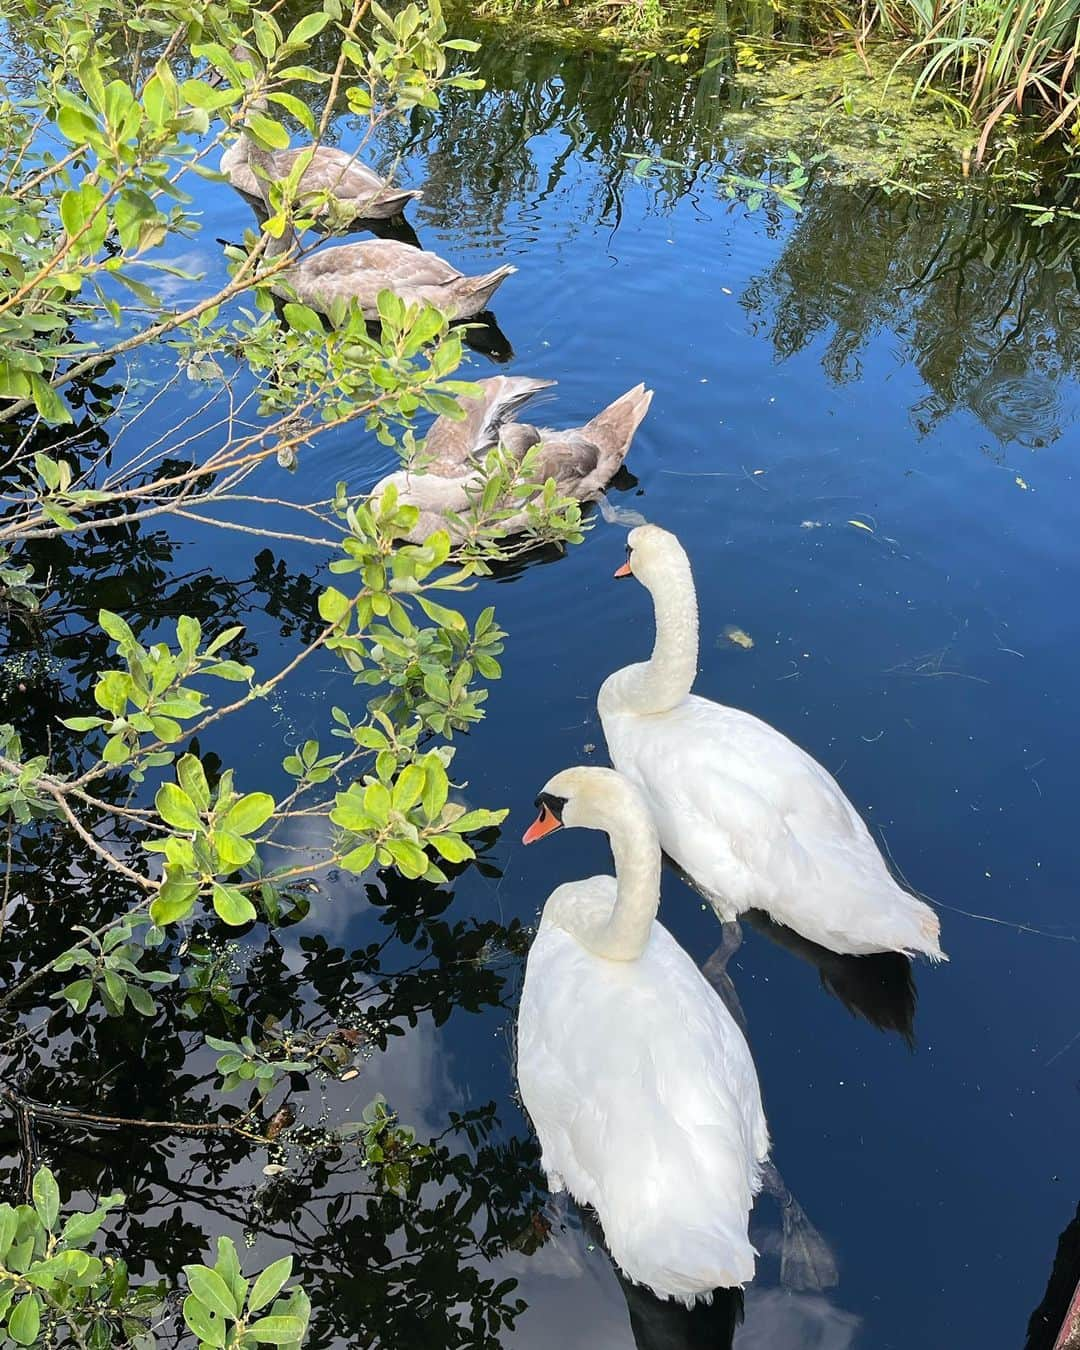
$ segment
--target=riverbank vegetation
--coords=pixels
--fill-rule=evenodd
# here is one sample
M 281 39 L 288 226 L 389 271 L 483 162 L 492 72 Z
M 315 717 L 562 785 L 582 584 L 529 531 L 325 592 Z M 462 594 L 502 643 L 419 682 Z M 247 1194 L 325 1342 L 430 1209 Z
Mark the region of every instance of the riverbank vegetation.
M 1003 119 L 1024 118 L 1036 135 L 1073 147 L 1080 144 L 1080 0 L 1008 0 L 1004 3 L 975 5 L 963 0 L 845 0 L 835 3 L 774 3 L 770 0 L 719 0 L 711 7 L 651 0 L 539 0 L 486 0 L 480 12 L 493 17 L 513 13 L 547 31 L 562 30 L 572 42 L 615 42 L 632 58 L 659 54 L 665 61 L 683 64 L 701 59 L 706 72 L 718 68 L 735 79 L 748 73 L 767 79 L 775 64 L 852 54 L 886 102 L 896 99 L 895 81 L 902 95 L 937 110 L 939 117 L 974 127 L 971 161 L 985 162 L 993 133 Z M 834 97 L 844 99 L 843 77 L 836 79 Z M 783 96 L 783 78 L 770 91 Z

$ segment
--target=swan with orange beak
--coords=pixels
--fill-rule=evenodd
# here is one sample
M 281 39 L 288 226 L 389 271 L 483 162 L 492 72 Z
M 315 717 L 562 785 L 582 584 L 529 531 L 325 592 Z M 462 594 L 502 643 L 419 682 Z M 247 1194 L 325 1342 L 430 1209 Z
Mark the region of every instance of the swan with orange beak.
M 746 1226 L 770 1144 L 755 1069 L 745 1038 L 728 1009 L 688 955 L 656 918 L 660 896 L 661 853 L 655 826 L 638 788 L 614 770 L 579 766 L 554 775 L 537 798 L 538 818 L 523 835 L 526 845 L 567 826 L 597 829 L 608 834 L 616 872 L 559 885 L 548 900 L 529 954 L 518 1017 L 518 1074 L 521 1096 L 541 1142 L 541 1163 L 553 1191 L 567 1189 L 578 1202 L 595 1207 L 612 1257 L 629 1279 L 688 1305 L 752 1279 L 756 1263 Z

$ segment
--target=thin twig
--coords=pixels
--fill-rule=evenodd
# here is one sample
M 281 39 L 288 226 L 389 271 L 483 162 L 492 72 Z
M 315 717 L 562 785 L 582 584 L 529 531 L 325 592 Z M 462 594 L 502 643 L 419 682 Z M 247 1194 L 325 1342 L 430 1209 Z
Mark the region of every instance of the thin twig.
M 26 1113 L 32 1120 L 39 1117 L 49 1121 L 110 1128 L 131 1128 L 200 1135 L 235 1133 L 259 1143 L 267 1142 L 265 1136 L 243 1128 L 243 1122 L 251 1118 L 265 1099 L 261 1097 L 236 1122 L 194 1123 L 170 1120 L 162 1121 L 107 1115 L 83 1111 L 72 1107 L 47 1105 L 21 1095 L 8 1085 L 0 1085 L 0 1098 L 6 1101 L 18 1113 Z

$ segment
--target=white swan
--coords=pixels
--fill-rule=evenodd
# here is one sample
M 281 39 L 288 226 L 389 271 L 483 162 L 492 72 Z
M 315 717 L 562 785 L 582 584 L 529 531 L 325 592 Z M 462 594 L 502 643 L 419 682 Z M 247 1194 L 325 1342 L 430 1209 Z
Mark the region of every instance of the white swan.
M 816 943 L 840 953 L 861 954 L 892 950 L 943 960 L 937 914 L 895 883 L 868 829 L 829 772 L 775 728 L 748 713 L 690 694 L 698 659 L 697 601 L 689 561 L 676 537 L 655 525 L 642 525 L 629 533 L 626 563 L 615 575 L 636 577 L 653 595 L 657 635 L 651 659 L 613 673 L 600 688 L 598 707 L 612 763 L 642 789 L 652 811 L 663 848 L 693 880 L 725 923 L 747 909 L 757 908 Z
M 596 1208 L 612 1258 L 630 1279 L 689 1306 L 716 1288 L 741 1286 L 753 1278 L 755 1254 L 746 1227 L 769 1144 L 755 1067 L 741 1030 L 689 956 L 656 919 L 662 857 L 654 825 L 638 789 L 613 770 L 579 766 L 552 777 L 537 800 L 541 815 L 523 838 L 527 844 L 562 825 L 601 829 L 609 835 L 617 873 L 562 884 L 548 898 L 528 959 L 518 1019 L 518 1075 L 521 1094 L 542 1146 L 541 1163 L 553 1192 L 566 1188 L 575 1199 Z

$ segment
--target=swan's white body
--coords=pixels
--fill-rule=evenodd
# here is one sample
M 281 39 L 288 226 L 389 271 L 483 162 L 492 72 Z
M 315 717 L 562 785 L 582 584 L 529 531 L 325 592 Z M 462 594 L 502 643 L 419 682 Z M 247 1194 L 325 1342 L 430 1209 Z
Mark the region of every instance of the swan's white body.
M 644 791 L 664 849 L 696 883 L 725 922 L 748 909 L 760 909 L 812 941 L 839 953 L 862 954 L 891 950 L 942 960 L 937 914 L 896 883 L 862 819 L 829 772 L 775 728 L 748 713 L 690 694 L 698 657 L 697 603 L 689 563 L 676 538 L 652 525 L 630 532 L 630 568 L 653 595 L 658 630 L 651 661 L 617 671 L 601 686 L 598 707 L 612 763 Z
M 563 822 L 607 829 L 615 856 L 617 877 L 600 876 L 562 885 L 549 897 L 528 960 L 518 1020 L 518 1073 L 521 1095 L 541 1142 L 543 1167 L 552 1190 L 564 1189 L 597 1211 L 611 1255 L 626 1275 L 659 1295 L 691 1304 L 716 1288 L 743 1285 L 753 1278 L 755 1257 L 746 1226 L 768 1151 L 768 1136 L 756 1072 L 745 1038 L 725 1006 L 691 959 L 655 917 L 659 899 L 660 849 L 647 809 L 632 785 L 607 769 L 577 769 L 555 776 L 546 791 L 569 790 Z

